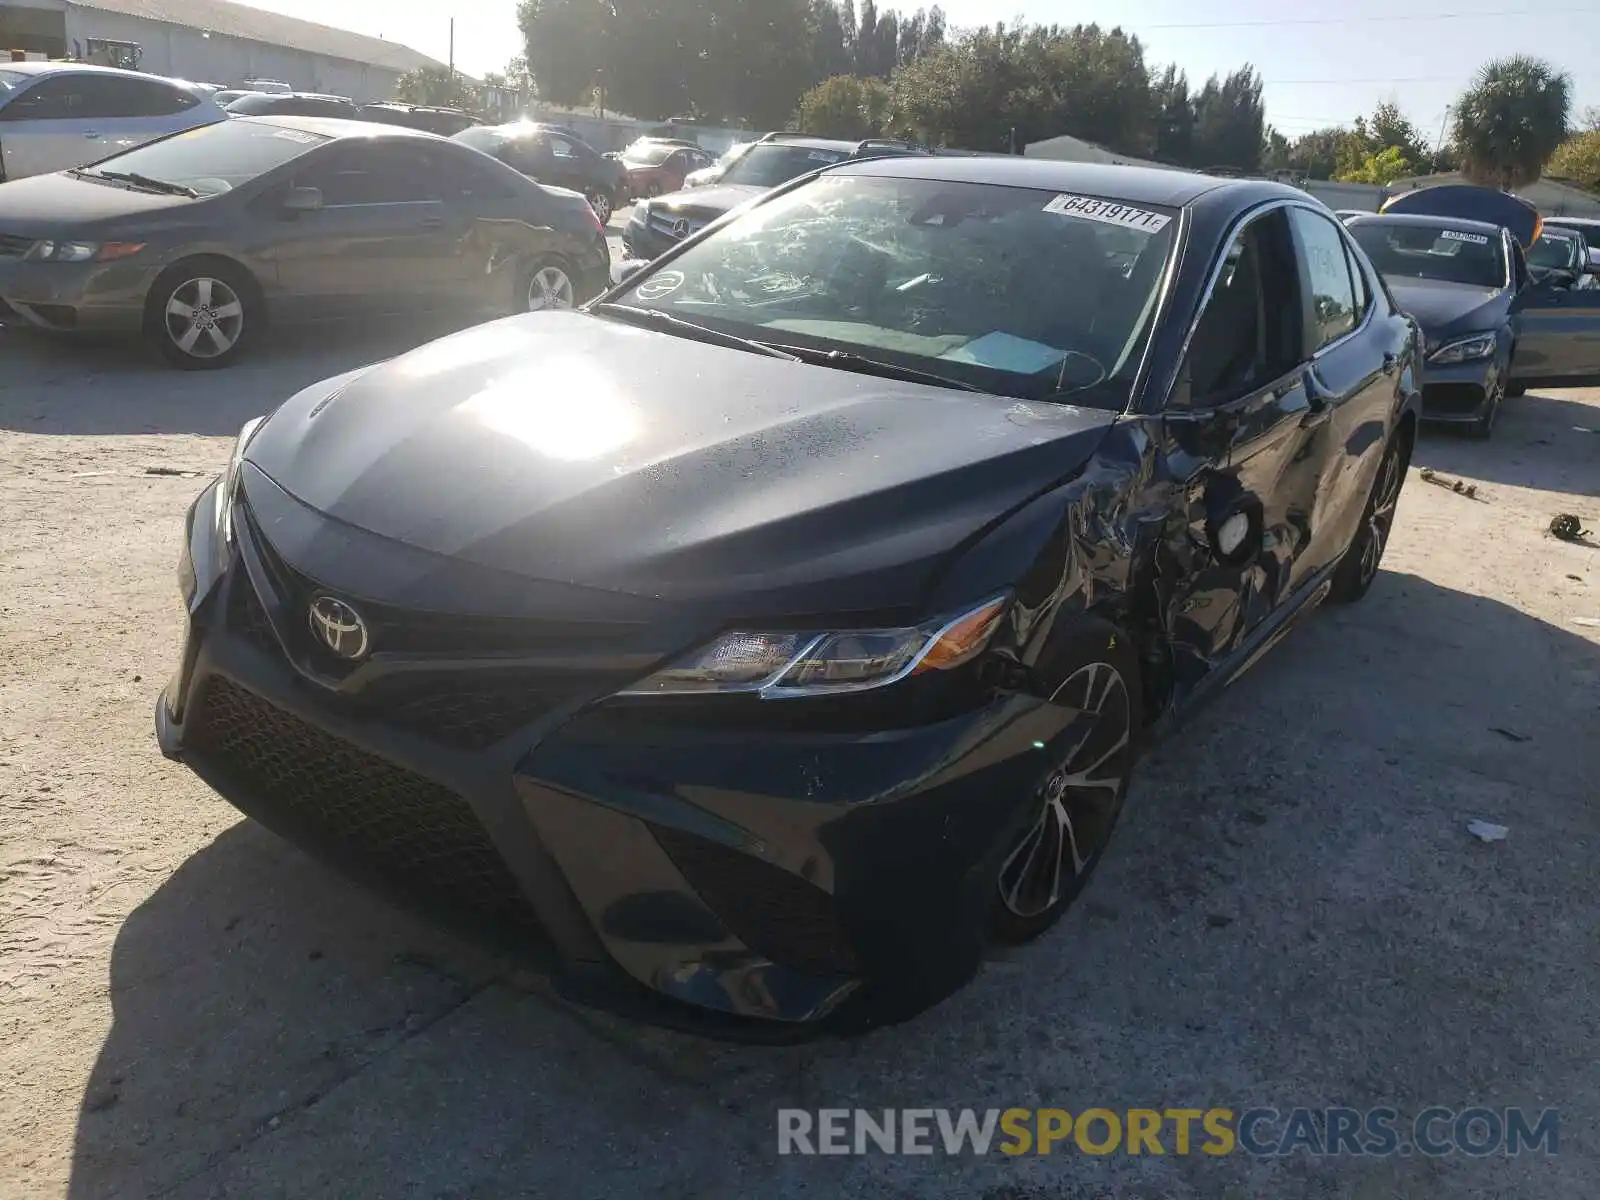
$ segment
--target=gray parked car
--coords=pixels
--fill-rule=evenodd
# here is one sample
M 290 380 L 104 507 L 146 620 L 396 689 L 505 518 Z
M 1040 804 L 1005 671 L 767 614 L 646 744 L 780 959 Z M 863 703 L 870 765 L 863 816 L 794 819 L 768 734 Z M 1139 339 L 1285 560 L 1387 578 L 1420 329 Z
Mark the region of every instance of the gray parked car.
M 73 63 L 0 63 L 0 180 L 12 180 L 89 164 L 169 134 L 228 119 L 220 107 L 196 87 L 137 72 Z
M 516 311 L 571 307 L 600 292 L 607 282 L 609 261 L 603 230 L 582 196 L 542 186 L 484 155 L 433 135 L 376 124 L 307 117 L 242 117 L 178 134 L 96 164 L 0 186 L 0 300 L 32 324 L 53 331 L 139 331 L 170 363 L 190 369 L 231 363 L 267 322 L 315 323 L 422 312 L 500 316 Z

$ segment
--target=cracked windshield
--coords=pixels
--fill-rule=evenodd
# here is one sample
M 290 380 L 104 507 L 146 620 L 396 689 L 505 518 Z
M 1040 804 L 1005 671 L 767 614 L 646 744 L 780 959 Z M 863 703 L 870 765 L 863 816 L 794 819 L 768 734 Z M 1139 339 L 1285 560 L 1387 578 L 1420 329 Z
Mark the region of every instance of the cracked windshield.
M 862 355 L 946 377 L 954 384 L 1030 399 L 1121 408 L 1127 400 L 1176 230 L 1172 212 L 1125 205 L 1110 199 L 973 183 L 845 175 L 821 178 L 761 207 L 638 281 L 621 300 L 773 345 Z

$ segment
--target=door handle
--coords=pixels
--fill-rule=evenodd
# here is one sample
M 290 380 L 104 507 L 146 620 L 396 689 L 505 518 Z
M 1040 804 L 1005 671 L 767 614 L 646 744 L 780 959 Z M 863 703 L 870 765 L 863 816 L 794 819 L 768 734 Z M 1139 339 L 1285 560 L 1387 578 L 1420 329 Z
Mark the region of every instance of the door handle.
M 1385 352 L 1382 357 L 1382 372 L 1387 375 L 1392 375 L 1396 368 L 1398 361 L 1397 355 L 1392 352 Z
M 85 139 L 97 139 L 102 135 L 97 131 L 87 131 L 82 134 Z
M 435 229 L 444 226 L 444 218 L 439 216 L 424 216 L 421 220 L 422 227 L 428 229 Z

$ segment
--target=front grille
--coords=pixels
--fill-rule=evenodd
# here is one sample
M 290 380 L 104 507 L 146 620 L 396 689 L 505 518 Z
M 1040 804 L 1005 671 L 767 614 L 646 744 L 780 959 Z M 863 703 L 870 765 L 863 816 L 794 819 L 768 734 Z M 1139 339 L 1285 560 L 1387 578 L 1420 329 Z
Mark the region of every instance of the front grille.
M 832 897 L 792 873 L 716 843 L 664 827 L 652 826 L 654 836 L 686 880 L 731 932 L 753 950 L 779 964 L 810 974 L 824 976 L 847 976 L 857 974 L 857 959 L 839 920 Z
M 189 715 L 186 737 L 191 753 L 243 790 L 241 806 L 273 829 L 357 873 L 373 876 L 382 885 L 435 906 L 543 937 L 537 917 L 467 803 L 450 789 L 384 760 L 322 730 L 219 676 L 206 681 Z
M 573 691 L 548 674 L 514 671 L 499 674 L 483 672 L 391 676 L 375 681 L 356 703 L 381 722 L 453 748 L 475 751 L 485 749 L 541 718 L 571 697 Z
M 33 246 L 35 239 L 18 235 L 0 234 L 0 258 L 19 258 L 25 255 Z
M 1477 412 L 1484 400 L 1484 392 L 1481 386 L 1470 383 L 1453 382 L 1425 385 L 1423 391 L 1423 404 L 1424 414 L 1469 416 Z
M 571 698 L 578 687 L 595 685 L 592 677 L 573 679 L 559 672 L 484 668 L 470 671 L 448 670 L 397 673 L 378 677 L 360 692 L 350 696 L 330 694 L 326 701 L 353 716 L 367 718 L 451 748 L 472 751 L 484 750 L 537 720 Z M 232 582 L 226 618 L 228 628 L 265 653 L 281 657 L 283 650 L 262 603 L 247 574 L 241 568 Z

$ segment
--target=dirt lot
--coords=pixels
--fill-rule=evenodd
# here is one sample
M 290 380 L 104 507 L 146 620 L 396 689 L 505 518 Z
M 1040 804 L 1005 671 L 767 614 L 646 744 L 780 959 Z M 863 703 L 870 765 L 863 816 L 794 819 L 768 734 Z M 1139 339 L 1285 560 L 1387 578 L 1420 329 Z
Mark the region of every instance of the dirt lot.
M 1549 393 L 1512 402 L 1491 445 L 1431 435 L 1418 461 L 1478 483 L 1475 501 L 1410 478 L 1384 576 L 1358 609 L 1320 613 L 1143 766 L 1115 845 L 1083 904 L 1042 943 L 993 963 L 973 986 L 918 1021 L 853 1042 L 758 1050 L 703 1043 L 556 1006 L 487 958 L 373 901 L 251 824 L 155 749 L 151 710 L 179 646 L 174 572 L 183 508 L 220 464 L 239 424 L 319 376 L 390 353 L 410 337 L 277 345 L 222 375 L 171 374 L 118 347 L 41 346 L 0 330 L 0 1196 L 408 1196 L 1045 1198 L 1128 1197 L 1574 1197 L 1596 1194 L 1600 1021 L 1600 909 L 1594 888 L 1600 768 L 1600 627 L 1600 550 L 1558 543 L 1542 531 L 1557 510 L 1600 524 L 1600 433 L 1600 393 Z M 779 1158 L 775 1132 L 778 1107 L 1112 1107 L 1466 1106 L 1560 1108 L 1561 1153 L 1512 1159 L 1159 1157 Z M 1472 817 L 1509 825 L 1508 840 L 1483 845 L 1465 832 Z

